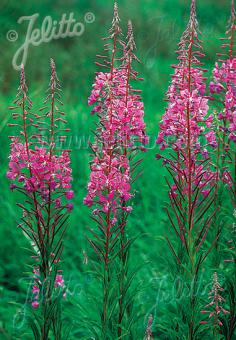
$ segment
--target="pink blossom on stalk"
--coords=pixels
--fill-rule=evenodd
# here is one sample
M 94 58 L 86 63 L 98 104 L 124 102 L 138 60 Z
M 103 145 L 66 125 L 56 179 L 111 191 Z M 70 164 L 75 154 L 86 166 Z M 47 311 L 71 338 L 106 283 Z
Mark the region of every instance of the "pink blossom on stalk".
M 62 244 L 68 211 L 71 211 L 73 207 L 72 203 L 63 203 L 63 200 L 70 200 L 74 197 L 71 189 L 72 173 L 70 162 L 70 151 L 57 148 L 55 141 L 55 136 L 59 137 L 64 141 L 64 137 L 57 134 L 69 130 L 61 128 L 61 124 L 65 124 L 64 114 L 61 110 L 62 103 L 59 99 L 61 88 L 56 72 L 55 64 L 52 59 L 50 64 L 51 72 L 50 82 L 43 108 L 39 109 L 40 114 L 30 112 L 32 104 L 28 97 L 24 69 L 22 64 L 20 84 L 14 106 L 9 109 L 14 110 L 13 119 L 17 119 L 18 124 L 8 124 L 19 129 L 15 135 L 10 137 L 11 141 L 9 168 L 7 176 L 11 182 L 10 186 L 11 190 L 19 190 L 26 198 L 22 204 L 17 204 L 24 210 L 19 226 L 30 241 L 33 250 L 36 254 L 32 257 L 37 263 L 33 270 L 32 298 L 31 305 L 33 309 L 37 309 L 41 303 L 43 308 L 38 311 L 44 313 L 39 319 L 40 337 L 47 338 L 50 330 L 46 323 L 50 324 L 52 320 L 58 317 L 52 309 L 47 315 L 47 321 L 44 317 L 45 311 L 54 303 L 61 303 L 54 295 L 58 287 L 64 287 L 64 280 L 58 268 L 62 253 Z
M 88 206 L 99 205 L 102 211 L 106 213 L 111 210 L 114 215 L 113 222 L 116 218 L 116 213 L 121 207 L 123 203 L 128 201 L 132 196 L 130 190 L 131 176 L 130 163 L 127 153 L 138 147 L 135 144 L 136 140 L 146 145 L 148 139 L 145 132 L 144 113 L 144 106 L 139 93 L 141 91 L 132 88 L 130 84 L 130 79 L 139 80 L 137 73 L 131 67 L 132 59 L 136 58 L 133 53 L 135 46 L 131 21 L 128 25 L 127 45 L 121 41 L 123 54 L 119 59 L 121 63 L 120 67 L 114 67 L 114 62 L 107 62 L 111 67 L 109 72 L 99 72 L 96 77 L 91 94 L 88 100 L 89 105 L 95 105 L 91 112 L 99 115 L 99 123 L 96 133 L 96 144 L 92 146 L 94 157 L 90 165 L 91 170 L 90 181 L 88 185 L 88 193 L 83 202 Z M 111 30 L 110 30 L 112 40 L 115 35 L 119 36 L 120 32 L 117 4 L 114 5 L 114 16 Z M 115 52 L 116 44 L 115 39 L 114 44 L 112 61 L 115 57 Z M 126 213 L 131 212 L 131 208 L 127 207 Z
M 61 274 L 59 275 L 60 274 L 56 275 L 55 286 L 56 287 L 64 287 L 64 280 L 62 275 Z
M 206 130 L 204 123 L 209 123 L 209 117 L 207 116 L 208 110 L 208 99 L 203 94 L 205 91 L 205 85 L 203 75 L 203 71 L 198 68 L 191 68 L 190 73 L 190 76 L 188 68 L 181 64 L 175 69 L 175 73 L 172 77 L 172 82 L 167 93 L 168 107 L 160 125 L 160 132 L 157 139 L 157 144 L 168 146 L 173 148 L 176 152 L 179 151 L 184 147 L 186 147 L 187 139 L 187 114 L 186 109 L 189 105 L 189 112 L 191 117 L 190 122 L 190 126 L 191 146 L 199 151 L 199 138 L 203 135 Z M 189 76 L 191 79 L 191 87 L 190 91 L 188 90 Z
M 69 192 L 68 190 L 65 194 L 67 199 L 70 200 L 74 197 L 74 193 L 71 189 Z
M 215 95 L 220 97 L 222 101 L 224 108 L 222 112 L 220 112 L 219 117 L 220 121 L 222 121 L 222 125 L 221 128 L 227 136 L 229 141 L 236 143 L 236 58 L 234 58 L 225 60 L 227 61 L 217 62 L 213 71 L 213 75 L 214 83 L 212 81 L 210 88 L 210 92 Z M 216 91 L 213 84 L 221 87 L 221 91 Z
M 37 309 L 39 306 L 39 302 L 36 300 L 34 300 L 34 302 L 33 300 L 31 304 L 33 309 Z
M 178 64 L 174 66 L 174 74 L 167 92 L 167 107 L 160 124 L 160 130 L 156 142 L 162 151 L 166 149 L 165 153 L 156 155 L 157 160 L 162 159 L 164 165 L 168 171 L 170 176 L 166 178 L 169 191 L 169 204 L 166 209 L 167 217 L 179 243 L 173 243 L 169 236 L 165 236 L 176 263 L 179 268 L 184 268 L 184 272 L 191 278 L 191 282 L 197 282 L 203 264 L 214 244 L 206 245 L 207 236 L 217 209 L 212 207 L 215 198 L 216 188 L 216 172 L 210 156 L 217 146 L 215 134 L 213 130 L 213 115 L 209 115 L 208 98 L 205 92 L 206 88 L 204 72 L 200 58 L 203 56 L 196 15 L 196 0 L 191 0 L 191 8 L 190 19 L 180 41 L 178 51 Z M 182 321 L 187 330 L 187 337 L 192 339 L 198 327 L 195 316 L 198 311 L 197 287 L 193 285 L 191 292 L 186 301 L 189 305 L 189 318 L 185 318 L 182 308 Z
M 99 150 L 98 146 L 94 144 L 93 149 L 95 156 L 91 164 L 91 170 L 90 181 L 88 185 L 88 193 L 83 202 L 89 206 L 97 204 L 101 205 L 104 212 L 106 212 L 111 208 L 113 212 L 120 208 L 122 200 L 127 201 L 133 196 L 130 192 L 130 168 L 127 156 L 119 151 L 117 146 L 133 148 L 136 137 L 142 143 L 147 143 L 147 137 L 144 131 L 145 125 L 143 118 L 144 114 L 143 108 L 143 104 L 137 94 L 131 94 L 126 97 L 126 83 L 127 71 L 124 69 L 114 69 L 112 74 L 100 72 L 97 76 L 93 88 L 92 93 L 89 99 L 89 104 L 97 104 L 96 108 L 96 112 L 100 115 L 101 123 L 97 130 L 98 141 L 102 146 L 102 150 Z M 132 209 L 127 209 L 128 213 Z
M 209 109 L 208 102 L 208 98 L 205 93 L 206 87 L 204 74 L 205 70 L 201 68 L 201 63 L 199 59 L 203 56 L 201 49 L 200 41 L 198 37 L 198 25 L 196 15 L 195 1 L 192 0 L 190 20 L 186 29 L 183 34 L 179 44 L 178 55 L 179 64 L 174 66 L 174 74 L 166 95 L 168 104 L 166 111 L 160 124 L 160 130 L 156 142 L 159 146 L 160 150 L 170 149 L 173 153 L 164 160 L 164 164 L 172 169 L 173 177 L 181 183 L 176 190 L 170 189 L 170 198 L 175 199 L 179 194 L 179 189 L 181 186 L 183 194 L 188 194 L 189 205 L 189 209 L 191 209 L 190 195 L 193 195 L 199 187 L 203 196 L 206 197 L 215 181 L 216 175 L 209 161 L 209 154 L 207 148 L 209 146 L 213 148 L 217 147 L 216 137 L 212 127 L 213 116 L 208 114 Z M 159 154 L 156 159 L 162 158 Z
M 210 131 L 206 133 L 205 136 L 205 137 L 209 144 L 210 145 L 214 147 L 218 146 L 217 145 L 215 133 L 212 131 Z
M 202 195 L 206 198 L 209 194 L 210 190 L 208 189 L 204 190 L 202 190 Z
M 54 200 L 55 206 L 55 208 L 60 208 L 61 206 L 61 200 L 60 199 L 56 199 Z
M 39 305 L 40 286 L 41 285 L 40 276 L 39 270 L 38 267 L 34 267 L 33 272 L 34 276 L 34 281 L 32 289 L 33 299 L 31 304 L 33 309 L 37 309 Z
M 40 291 L 38 286 L 35 284 L 32 289 L 33 294 L 39 294 Z
M 73 210 L 74 206 L 72 203 L 67 203 L 69 204 L 66 204 L 67 211 L 70 212 Z
M 116 142 L 124 143 L 125 136 L 128 136 L 129 143 L 131 143 L 134 137 L 138 137 L 142 143 L 147 137 L 144 132 L 145 128 L 145 124 L 143 119 L 144 115 L 144 106 L 138 94 L 130 94 L 126 98 L 126 93 L 127 69 L 114 69 L 112 73 L 107 73 L 99 72 L 96 77 L 92 92 L 88 101 L 89 105 L 97 104 L 93 110 L 93 114 L 95 112 L 99 114 L 107 110 L 107 117 L 104 117 L 104 130 L 101 131 L 101 137 L 104 142 L 108 142 L 111 136 L 117 138 Z M 108 119 L 112 113 L 112 120 Z M 110 91 L 110 96 L 108 96 L 108 91 Z M 110 98 L 113 98 L 112 104 Z
M 235 44 L 236 16 L 234 0 L 232 0 L 231 9 L 231 14 L 228 27 L 225 38 L 223 38 L 222 52 L 218 54 L 218 59 L 212 72 L 213 80 L 210 84 L 211 99 L 216 101 L 219 106 L 217 120 L 219 133 L 218 134 L 218 149 L 219 151 L 217 156 L 221 163 L 219 167 L 224 169 L 222 173 L 219 171 L 218 176 L 223 182 L 227 184 L 231 197 L 233 205 L 236 206 L 236 169 L 235 165 L 236 159 L 235 151 L 236 141 L 236 65 Z
M 122 155 L 120 156 L 114 156 L 111 160 L 109 153 L 104 150 L 102 159 L 97 157 L 93 158 L 93 162 L 91 165 L 91 171 L 90 181 L 88 185 L 88 194 L 84 200 L 85 204 L 90 205 L 97 203 L 101 204 L 103 206 L 103 210 L 106 211 L 110 206 L 112 209 L 116 209 L 118 204 L 120 205 L 120 199 L 128 200 L 131 196 L 130 191 L 130 186 L 129 167 L 128 162 L 126 157 Z M 109 190 L 109 194 L 104 197 L 104 192 L 105 192 Z M 97 201 L 93 200 L 97 197 Z
M 104 269 L 102 274 L 103 288 L 103 302 L 101 320 L 103 332 L 113 317 L 118 328 L 114 337 L 122 338 L 124 329 L 123 318 L 126 314 L 125 297 L 128 292 L 125 288 L 127 265 L 129 237 L 126 232 L 127 219 L 132 210 L 130 200 L 133 196 L 131 185 L 137 178 L 135 171 L 141 161 L 134 159 L 139 150 L 145 151 L 143 144 L 147 143 L 148 139 L 145 132 L 144 113 L 144 106 L 140 95 L 141 91 L 132 87 L 130 83 L 139 80 L 137 72 L 132 69 L 132 60 L 136 58 L 133 53 L 134 44 L 132 26 L 129 21 L 127 43 L 123 42 L 119 25 L 118 6 L 114 3 L 114 15 L 111 28 L 109 32 L 109 37 L 105 38 L 104 53 L 98 56 L 99 60 L 96 64 L 103 67 L 106 71 L 97 73 L 91 94 L 87 103 L 94 106 L 91 113 L 98 115 L 97 127 L 94 133 L 96 141 L 91 145 L 92 157 L 90 164 L 90 177 L 87 189 L 87 194 L 84 200 L 84 204 L 93 209 L 91 218 L 97 223 L 98 229 L 88 228 L 93 236 L 89 241 Z M 112 293 L 110 282 L 116 270 L 120 272 L 117 292 Z M 117 302 L 117 308 L 112 308 L 107 298 L 111 294 Z M 112 264 L 117 259 L 117 269 L 111 270 Z M 110 54 L 106 55 L 108 50 Z
M 9 171 L 7 173 L 7 177 L 12 181 L 17 181 L 22 183 L 24 189 L 28 192 L 39 192 L 43 198 L 46 198 L 49 192 L 49 187 L 52 192 L 59 189 L 71 189 L 71 181 L 72 180 L 71 173 L 69 151 L 63 150 L 59 156 L 55 155 L 51 156 L 49 151 L 45 148 L 35 146 L 37 147 L 27 150 L 26 144 L 20 143 L 18 137 L 12 137 L 9 167 Z M 66 193 L 66 199 L 71 199 L 73 195 L 71 190 Z M 30 168 L 31 171 L 30 176 L 27 172 Z
M 213 95 L 212 100 L 216 99 L 222 103 L 223 108 L 218 117 L 220 121 L 220 127 L 224 134 L 227 138 L 226 143 L 231 141 L 236 143 L 236 59 L 234 53 L 234 43 L 235 29 L 236 25 L 235 20 L 236 16 L 235 15 L 234 0 L 232 0 L 231 13 L 229 23 L 229 27 L 226 33 L 226 38 L 222 39 L 225 41 L 222 46 L 224 53 L 218 53 L 219 57 L 212 72 L 213 80 L 210 84 L 210 93 Z
M 224 290 L 218 281 L 218 276 L 216 271 L 212 276 L 212 288 L 209 294 L 210 303 L 207 304 L 201 312 L 203 314 L 209 314 L 209 319 L 213 318 L 213 322 L 215 326 L 222 326 L 222 322 L 218 319 L 221 313 L 225 314 L 229 314 L 229 311 L 225 310 L 222 306 L 222 305 L 225 301 L 225 300 L 221 295 L 221 294 Z M 205 320 L 200 322 L 202 323 L 200 324 L 206 324 L 209 322 Z
M 210 82 L 209 88 L 211 93 L 213 94 L 214 93 L 219 93 L 223 90 L 223 86 L 219 83 Z

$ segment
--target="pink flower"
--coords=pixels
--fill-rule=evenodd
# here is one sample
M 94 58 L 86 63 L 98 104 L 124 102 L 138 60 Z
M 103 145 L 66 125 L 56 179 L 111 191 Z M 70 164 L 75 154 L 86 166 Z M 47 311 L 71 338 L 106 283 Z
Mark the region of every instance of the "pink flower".
M 38 294 L 40 291 L 38 286 L 36 285 L 38 284 L 35 284 L 32 289 L 33 294 Z
M 37 309 L 39 306 L 39 302 L 36 300 L 34 300 L 34 302 L 33 300 L 31 304 L 33 309 Z
M 212 131 L 210 131 L 206 133 L 205 136 L 206 139 L 212 147 L 217 147 L 216 137 L 214 132 Z
M 55 208 L 60 208 L 61 206 L 61 200 L 59 199 L 55 199 L 54 203 L 55 201 Z
M 11 183 L 10 186 L 10 188 L 12 191 L 16 188 L 18 187 L 16 185 Z
M 116 217 L 113 217 L 111 221 L 112 225 L 115 225 L 117 222 L 118 221 Z
M 215 98 L 222 102 L 223 106 L 223 113 L 219 113 L 219 118 L 224 120 L 224 126 L 222 126 L 224 133 L 228 139 L 234 143 L 236 143 L 236 89 L 236 58 L 232 57 L 224 61 L 217 62 L 213 71 L 213 76 L 214 82 L 211 82 L 210 87 L 210 91 L 216 94 Z
M 133 209 L 131 206 L 126 206 L 128 207 L 124 207 L 123 210 L 128 213 L 131 213 Z
M 68 203 L 67 205 L 66 203 L 66 207 L 69 213 L 70 212 L 72 211 L 74 207 L 72 203 Z
M 74 197 L 74 192 L 71 190 L 68 191 L 67 190 L 65 194 L 67 199 L 70 200 Z
M 213 94 L 214 93 L 219 93 L 223 90 L 223 86 L 219 83 L 216 84 L 212 82 L 210 82 L 209 88 L 211 93 Z
M 62 275 L 57 275 L 56 278 L 55 283 L 55 287 L 64 287 L 64 280 Z
M 171 198 L 175 198 L 179 195 L 176 193 L 176 191 L 171 190 L 169 193 L 169 194 Z
M 204 190 L 201 191 L 201 192 L 204 197 L 206 198 L 209 194 L 210 190 L 208 189 Z

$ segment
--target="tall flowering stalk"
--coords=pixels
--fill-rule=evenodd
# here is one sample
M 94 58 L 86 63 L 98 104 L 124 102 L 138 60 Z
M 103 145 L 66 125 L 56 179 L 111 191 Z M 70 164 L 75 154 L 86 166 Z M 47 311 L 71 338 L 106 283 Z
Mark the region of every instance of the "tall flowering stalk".
M 218 144 L 216 156 L 218 191 L 217 199 L 216 203 L 221 207 L 222 211 L 229 211 L 229 215 L 232 216 L 232 210 L 235 210 L 236 204 L 236 70 L 235 39 L 236 22 L 235 1 L 231 0 L 231 13 L 229 23 L 225 36 L 222 40 L 222 52 L 218 54 L 218 59 L 212 73 L 213 78 L 209 86 L 212 102 L 215 107 L 215 123 L 217 130 L 217 144 Z M 228 253 L 224 258 L 226 276 L 226 284 L 227 286 L 226 295 L 230 305 L 229 310 L 230 314 L 227 325 L 224 329 L 227 330 L 226 335 L 227 339 L 231 339 L 235 331 L 236 323 L 236 312 L 235 287 L 236 278 L 235 255 L 235 222 L 235 215 L 233 221 L 226 219 L 221 226 L 219 221 L 217 221 L 217 229 L 221 231 L 223 241 L 226 237 L 228 225 L 230 230 L 231 236 L 227 243 Z M 220 261 L 225 254 L 221 253 L 217 243 L 216 252 Z M 228 205 L 228 201 L 225 197 L 230 197 L 232 204 Z
M 231 9 L 231 16 L 229 22 L 229 27 L 226 33 L 226 37 L 222 39 L 224 44 L 222 46 L 223 52 L 218 54 L 219 59 L 217 61 L 213 70 L 213 80 L 210 84 L 210 90 L 214 103 L 217 104 L 217 115 L 216 119 L 218 128 L 217 138 L 218 146 L 217 158 L 218 172 L 218 178 L 226 184 L 230 194 L 234 207 L 236 207 L 236 146 L 235 148 L 236 140 L 236 66 L 235 45 L 236 15 L 235 11 L 234 0 L 232 0 Z
M 200 60 L 203 56 L 196 15 L 196 2 L 193 0 L 191 4 L 190 20 L 181 38 L 177 52 L 179 61 L 178 65 L 173 66 L 175 70 L 167 95 L 168 106 L 160 124 L 160 130 L 157 140 L 161 150 L 169 149 L 167 156 L 157 155 L 157 159 L 163 159 L 163 163 L 170 174 L 172 182 L 168 179 L 170 206 L 167 210 L 167 215 L 179 242 L 177 247 L 167 238 L 168 243 L 179 267 L 179 274 L 184 276 L 190 286 L 189 312 L 186 321 L 188 328 L 188 339 L 193 339 L 198 326 L 196 320 L 197 299 L 196 292 L 199 284 L 198 279 L 200 268 L 212 248 L 216 238 L 211 246 L 205 247 L 205 243 L 216 209 L 211 209 L 215 195 L 215 183 L 216 175 L 210 159 L 210 151 L 217 146 L 215 135 L 211 128 L 213 116 L 208 114 L 208 99 L 204 92 L 206 88 L 203 68 Z
M 201 324 L 208 324 L 212 319 L 213 327 L 213 333 L 214 339 L 218 339 L 219 332 L 219 328 L 224 325 L 223 324 L 220 319 L 221 314 L 224 315 L 230 313 L 225 309 L 223 308 L 223 304 L 225 300 L 221 295 L 224 290 L 221 286 L 218 280 L 218 275 L 216 271 L 212 276 L 212 288 L 210 292 L 209 291 L 209 296 L 210 302 L 203 308 L 205 309 L 200 312 L 203 314 L 207 314 L 209 320 L 207 320 L 201 321 Z
M 54 61 L 51 59 L 51 76 L 46 98 L 44 102 L 44 107 L 40 110 L 40 114 L 31 112 L 32 103 L 28 96 L 28 92 L 23 65 L 22 64 L 20 84 L 14 106 L 10 108 L 14 110 L 13 117 L 17 122 L 10 125 L 18 129 L 18 134 L 10 137 L 11 144 L 9 168 L 7 176 L 11 182 L 10 188 L 23 194 L 24 202 L 18 205 L 23 211 L 22 222 L 19 226 L 30 241 L 32 248 L 33 270 L 32 303 L 33 313 L 36 317 L 30 320 L 35 339 L 48 339 L 52 331 L 56 339 L 62 339 L 61 308 L 59 303 L 64 292 L 64 281 L 60 264 L 63 247 L 63 238 L 65 233 L 68 216 L 68 212 L 74 207 L 67 201 L 72 199 L 70 157 L 68 150 L 60 150 L 55 147 L 61 132 L 68 129 L 58 126 L 65 123 L 61 109 L 60 93 L 61 89 L 57 76 Z
M 146 142 L 143 105 L 138 90 L 132 89 L 130 85 L 131 80 L 138 80 L 138 76 L 132 67 L 132 61 L 136 58 L 133 52 L 135 45 L 133 37 L 132 26 L 129 22 L 128 29 L 127 44 L 121 40 L 121 30 L 119 24 L 119 20 L 117 4 L 115 2 L 114 11 L 114 16 L 109 36 L 106 40 L 105 51 L 111 51 L 111 61 L 104 56 L 98 56 L 102 61 L 97 64 L 104 67 L 108 72 L 99 72 L 96 77 L 92 92 L 89 98 L 89 105 L 95 105 L 91 113 L 97 113 L 99 120 L 95 134 L 95 142 L 91 147 L 94 155 L 90 165 L 91 169 L 90 180 L 88 186 L 88 193 L 84 201 L 86 205 L 93 208 L 93 220 L 97 223 L 98 230 L 89 229 L 95 238 L 89 240 L 99 260 L 101 277 L 103 289 L 102 333 L 103 339 L 113 336 L 121 337 L 124 330 L 124 320 L 129 317 L 127 295 L 131 281 L 128 277 L 128 255 L 131 242 L 127 235 L 126 229 L 127 219 L 132 210 L 130 200 L 133 196 L 130 185 L 136 180 L 135 171 L 141 160 L 134 160 L 139 149 L 136 142 Z
M 136 160 L 136 157 L 139 153 L 140 148 L 136 146 L 136 142 L 140 142 L 144 145 L 148 143 L 148 138 L 145 132 L 145 125 L 143 119 L 144 114 L 142 101 L 140 95 L 140 90 L 133 88 L 130 84 L 131 81 L 135 81 L 142 80 L 138 77 L 138 73 L 133 68 L 133 61 L 139 61 L 134 53 L 136 47 L 134 39 L 133 30 L 131 20 L 128 24 L 127 43 L 124 49 L 123 61 L 121 67 L 121 73 L 124 79 L 122 92 L 126 94 L 120 100 L 120 106 L 119 115 L 121 127 L 120 135 L 120 139 L 122 147 L 123 156 L 127 158 L 130 166 L 130 183 L 133 184 L 140 174 L 135 172 L 141 161 L 142 160 Z M 119 255 L 121 263 L 121 270 L 118 278 L 120 295 L 119 302 L 119 311 L 118 324 L 122 326 L 122 321 L 125 315 L 125 310 L 129 314 L 127 305 L 125 302 L 125 293 L 130 282 L 128 275 L 128 267 L 129 247 L 126 246 L 130 240 L 127 235 L 126 231 L 127 215 L 126 213 L 129 203 L 122 197 L 122 210 L 120 220 L 121 235 L 120 236 L 120 247 L 121 251 Z M 122 336 L 122 328 L 119 326 L 118 335 Z M 141 151 L 145 151 L 145 147 L 141 147 Z

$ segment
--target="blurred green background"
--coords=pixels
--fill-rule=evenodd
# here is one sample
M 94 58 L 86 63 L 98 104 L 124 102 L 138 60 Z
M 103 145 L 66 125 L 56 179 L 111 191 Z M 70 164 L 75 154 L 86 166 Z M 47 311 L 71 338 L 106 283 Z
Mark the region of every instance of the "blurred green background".
M 59 21 L 64 13 L 68 16 L 72 12 L 76 21 L 84 24 L 84 33 L 79 37 L 62 38 L 35 46 L 29 46 L 25 68 L 30 96 L 36 109 L 41 105 L 49 78 L 49 59 L 54 57 L 58 74 L 64 89 L 64 103 L 69 125 L 71 129 L 69 141 L 72 152 L 72 159 L 74 179 L 73 186 L 76 194 L 74 200 L 75 208 L 71 216 L 70 223 L 65 242 L 64 259 L 64 277 L 78 302 L 82 298 L 87 286 L 93 284 L 91 277 L 85 273 L 87 269 L 83 262 L 83 249 L 89 254 L 90 250 L 85 239 L 86 225 L 90 224 L 89 209 L 83 206 L 82 201 L 85 194 L 89 173 L 88 165 L 89 157 L 89 150 L 86 142 L 91 135 L 90 130 L 94 125 L 95 117 L 90 116 L 90 109 L 87 105 L 87 98 L 90 92 L 93 79 L 97 68 L 94 63 L 96 54 L 102 51 L 101 37 L 106 36 L 106 31 L 111 25 L 113 1 L 103 0 L 48 0 L 34 1 L 0 0 L 0 7 L 0 125 L 0 140 L 1 144 L 0 161 L 0 276 L 0 339 L 21 339 L 21 307 L 25 301 L 27 293 L 27 266 L 30 262 L 28 249 L 29 244 L 17 227 L 21 212 L 15 205 L 23 198 L 10 192 L 6 176 L 9 148 L 8 134 L 12 134 L 7 126 L 11 119 L 8 107 L 14 99 L 19 81 L 19 72 L 13 68 L 12 61 L 15 54 L 25 41 L 27 26 L 27 22 L 18 23 L 18 18 L 40 14 L 33 27 L 41 28 L 44 17 L 51 16 L 53 20 Z M 146 233 L 135 243 L 135 262 L 148 262 L 139 276 L 148 288 L 142 308 L 143 315 L 148 314 L 155 304 L 157 282 L 164 272 L 161 257 L 168 249 L 164 239 L 165 231 L 165 216 L 162 209 L 166 196 L 166 191 L 161 164 L 155 161 L 156 146 L 155 139 L 158 129 L 158 124 L 165 107 L 164 96 L 172 73 L 171 64 L 175 63 L 175 53 L 178 40 L 188 21 L 190 0 L 119 0 L 119 5 L 122 29 L 125 35 L 127 19 L 131 19 L 133 23 L 137 47 L 137 55 L 142 63 L 136 66 L 144 80 L 141 85 L 146 111 L 145 119 L 151 140 L 148 152 L 144 154 L 143 174 L 136 183 L 135 209 L 130 218 L 129 224 L 131 233 Z M 197 9 L 204 50 L 206 55 L 204 62 L 207 68 L 211 69 L 220 45 L 219 38 L 223 37 L 230 10 L 230 0 L 197 0 Z M 94 23 L 85 23 L 85 17 L 90 11 L 94 16 Z M 17 31 L 18 39 L 15 34 L 12 30 Z M 77 319 L 76 313 L 72 319 Z

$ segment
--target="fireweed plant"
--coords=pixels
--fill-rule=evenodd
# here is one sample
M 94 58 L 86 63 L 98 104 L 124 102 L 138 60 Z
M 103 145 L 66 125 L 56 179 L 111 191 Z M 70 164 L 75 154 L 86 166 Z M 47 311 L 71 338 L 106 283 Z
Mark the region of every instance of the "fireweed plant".
M 226 185 L 231 197 L 234 208 L 236 207 L 236 125 L 236 117 L 235 113 L 236 107 L 236 98 L 235 94 L 236 82 L 236 68 L 235 45 L 236 16 L 234 4 L 234 0 L 232 0 L 231 15 L 227 32 L 222 45 L 223 52 L 218 54 L 219 59 L 217 61 L 213 70 L 213 80 L 210 84 L 210 92 L 212 96 L 212 100 L 217 104 L 216 114 L 217 126 L 217 138 L 218 146 L 217 161 L 218 159 L 217 168 L 219 173 L 218 176 Z
M 216 203 L 221 209 L 222 213 L 220 219 L 216 219 L 216 229 L 220 234 L 220 245 L 216 244 L 216 257 L 219 257 L 217 262 L 218 268 L 224 261 L 224 270 L 226 282 L 226 287 L 225 294 L 230 306 L 229 311 L 229 322 L 226 324 L 224 318 L 221 323 L 223 325 L 222 330 L 227 339 L 231 339 L 234 333 L 236 326 L 236 300 L 235 296 L 236 286 L 236 266 L 235 247 L 236 243 L 235 228 L 236 216 L 235 212 L 236 200 L 236 107 L 236 67 L 235 44 L 236 17 L 234 0 L 231 1 L 231 14 L 228 27 L 225 38 L 223 37 L 222 52 L 218 54 L 218 59 L 212 73 L 212 80 L 209 85 L 211 100 L 215 108 L 215 127 L 218 145 L 216 155 L 217 180 L 218 192 L 216 199 Z M 227 197 L 231 198 L 231 205 L 227 204 Z
M 133 239 L 128 235 L 127 228 L 128 217 L 132 210 L 131 200 L 134 195 L 131 186 L 139 175 L 136 170 L 141 161 L 137 156 L 140 150 L 145 150 L 143 144 L 147 143 L 147 137 L 145 131 L 143 104 L 140 95 L 140 91 L 133 88 L 130 82 L 140 80 L 137 73 L 133 68 L 133 61 L 138 60 L 134 54 L 135 46 L 131 21 L 128 25 L 128 34 L 125 42 L 123 42 L 117 5 L 115 2 L 114 9 L 114 15 L 109 35 L 105 40 L 105 52 L 110 52 L 109 57 L 98 55 L 99 60 L 98 65 L 104 68 L 106 72 L 98 72 L 88 101 L 89 105 L 95 105 L 92 112 L 97 114 L 99 118 L 95 132 L 95 142 L 91 147 L 93 154 L 90 166 L 91 172 L 87 195 L 84 200 L 85 204 L 93 209 L 92 218 L 96 223 L 96 229 L 89 229 L 93 237 L 88 239 L 96 256 L 94 266 L 95 274 L 102 286 L 102 301 L 97 301 L 97 306 L 102 305 L 102 309 L 100 313 L 101 318 L 92 329 L 96 338 L 109 339 L 133 338 L 132 326 L 134 319 L 132 308 L 136 290 L 132 288 L 132 283 L 136 270 L 130 269 L 129 262 L 129 252 Z
M 32 103 L 28 96 L 28 91 L 25 78 L 24 67 L 21 67 L 20 84 L 14 106 L 11 107 L 16 124 L 9 124 L 16 129 L 17 133 L 10 137 L 11 141 L 9 168 L 7 176 L 11 182 L 10 186 L 11 190 L 17 190 L 22 194 L 24 201 L 17 205 L 23 210 L 22 222 L 18 225 L 30 242 L 33 264 L 32 272 L 31 305 L 28 319 L 35 339 L 46 340 L 53 335 L 55 339 L 65 339 L 66 335 L 62 333 L 61 301 L 65 293 L 65 285 L 60 264 L 63 247 L 63 239 L 66 229 L 69 212 L 74 208 L 70 200 L 74 197 L 71 188 L 71 179 L 70 154 L 69 150 L 62 150 L 56 146 L 57 142 L 63 142 L 64 136 L 59 137 L 66 130 L 62 124 L 66 123 L 61 106 L 61 88 L 56 72 L 54 61 L 51 59 L 51 76 L 49 86 L 43 106 L 38 113 L 32 113 Z
M 228 29 L 226 33 L 226 37 L 222 39 L 224 44 L 222 46 L 223 52 L 218 54 L 218 59 L 213 70 L 212 79 L 209 86 L 212 102 L 215 106 L 215 123 L 218 148 L 217 149 L 216 166 L 217 170 L 218 196 L 217 205 L 222 206 L 222 196 L 226 190 L 227 196 L 229 193 L 233 206 L 231 210 L 235 209 L 236 203 L 236 123 L 235 119 L 236 101 L 235 97 L 236 77 L 235 38 L 235 15 L 234 0 L 232 0 L 231 15 Z
M 216 213 L 218 208 L 213 205 L 216 193 L 216 170 L 211 159 L 211 155 L 217 146 L 216 137 L 212 127 L 214 117 L 208 113 L 208 98 L 205 93 L 206 89 L 204 71 L 200 60 L 203 56 L 196 15 L 196 2 L 193 0 L 191 4 L 190 20 L 181 38 L 177 51 L 179 64 L 174 66 L 175 71 L 167 95 L 168 106 L 160 124 L 160 130 L 157 140 L 161 150 L 166 150 L 166 155 L 157 154 L 157 159 L 162 159 L 170 177 L 166 179 L 168 185 L 170 203 L 166 211 L 171 225 L 177 237 L 176 244 L 167 237 L 168 242 L 176 263 L 173 278 L 178 278 L 176 293 L 176 305 L 179 316 L 174 323 L 171 318 L 171 325 L 168 325 L 168 335 L 178 339 L 181 333 L 187 339 L 196 339 L 203 330 L 199 325 L 200 306 L 199 301 L 199 293 L 202 288 L 201 278 L 202 268 L 208 255 L 214 246 L 218 236 L 209 241 L 208 236 L 212 220 Z M 181 281 L 188 285 L 187 292 L 182 288 Z
M 231 1 L 231 17 L 219 58 L 215 65 L 209 87 L 210 95 L 206 95 L 206 80 L 201 60 L 203 56 L 196 15 L 196 1 L 192 0 L 190 19 L 178 46 L 178 64 L 174 66 L 174 74 L 167 93 L 167 108 L 160 125 L 160 130 L 157 141 L 161 151 L 155 158 L 162 160 L 168 175 L 166 179 L 169 195 L 169 200 L 166 213 L 171 230 L 167 237 L 172 262 L 168 268 L 171 275 L 174 298 L 165 308 L 161 321 L 155 331 L 154 314 L 150 314 L 141 338 L 135 326 L 140 316 L 134 303 L 140 286 L 136 279 L 137 270 L 130 258 L 135 231 L 127 223 L 132 212 L 135 193 L 133 185 L 139 176 L 140 154 L 148 140 L 145 132 L 144 109 L 137 83 L 141 79 L 134 68 L 134 63 L 139 61 L 136 56 L 132 24 L 128 22 L 128 31 L 126 39 L 122 34 L 117 4 L 114 5 L 114 15 L 109 35 L 105 40 L 104 50 L 97 63 L 104 70 L 97 73 L 88 102 L 98 119 L 91 148 L 90 177 L 84 202 L 92 211 L 91 215 L 94 225 L 88 228 L 89 257 L 84 250 L 85 262 L 91 269 L 91 273 L 97 287 L 89 295 L 86 291 L 87 304 L 79 303 L 84 316 L 79 328 L 84 328 L 75 335 L 82 339 L 140 339 L 150 340 L 157 337 L 168 339 L 222 339 L 233 339 L 236 326 L 236 263 L 235 259 L 236 227 L 219 221 L 218 214 L 224 215 L 227 208 L 224 198 L 230 196 L 232 204 L 230 216 L 236 217 L 236 165 L 235 161 L 236 125 L 235 116 L 236 96 L 235 19 L 234 0 Z M 68 131 L 61 106 L 61 90 L 54 63 L 52 59 L 50 81 L 43 107 L 35 113 L 29 98 L 23 65 L 16 99 L 12 107 L 15 124 L 9 124 L 15 131 L 11 143 L 8 177 L 12 191 L 18 191 L 24 199 L 19 205 L 23 213 L 19 227 L 29 241 L 32 255 L 30 296 L 28 296 L 27 318 L 35 339 L 68 339 L 68 332 L 63 330 L 62 301 L 67 295 L 62 270 L 63 240 L 68 222 L 69 213 L 73 210 L 71 183 L 70 151 L 62 148 L 65 139 L 64 132 Z M 218 261 L 213 266 L 212 284 L 204 288 L 203 280 L 207 275 L 213 248 L 219 254 Z M 92 306 L 92 316 L 87 310 Z

